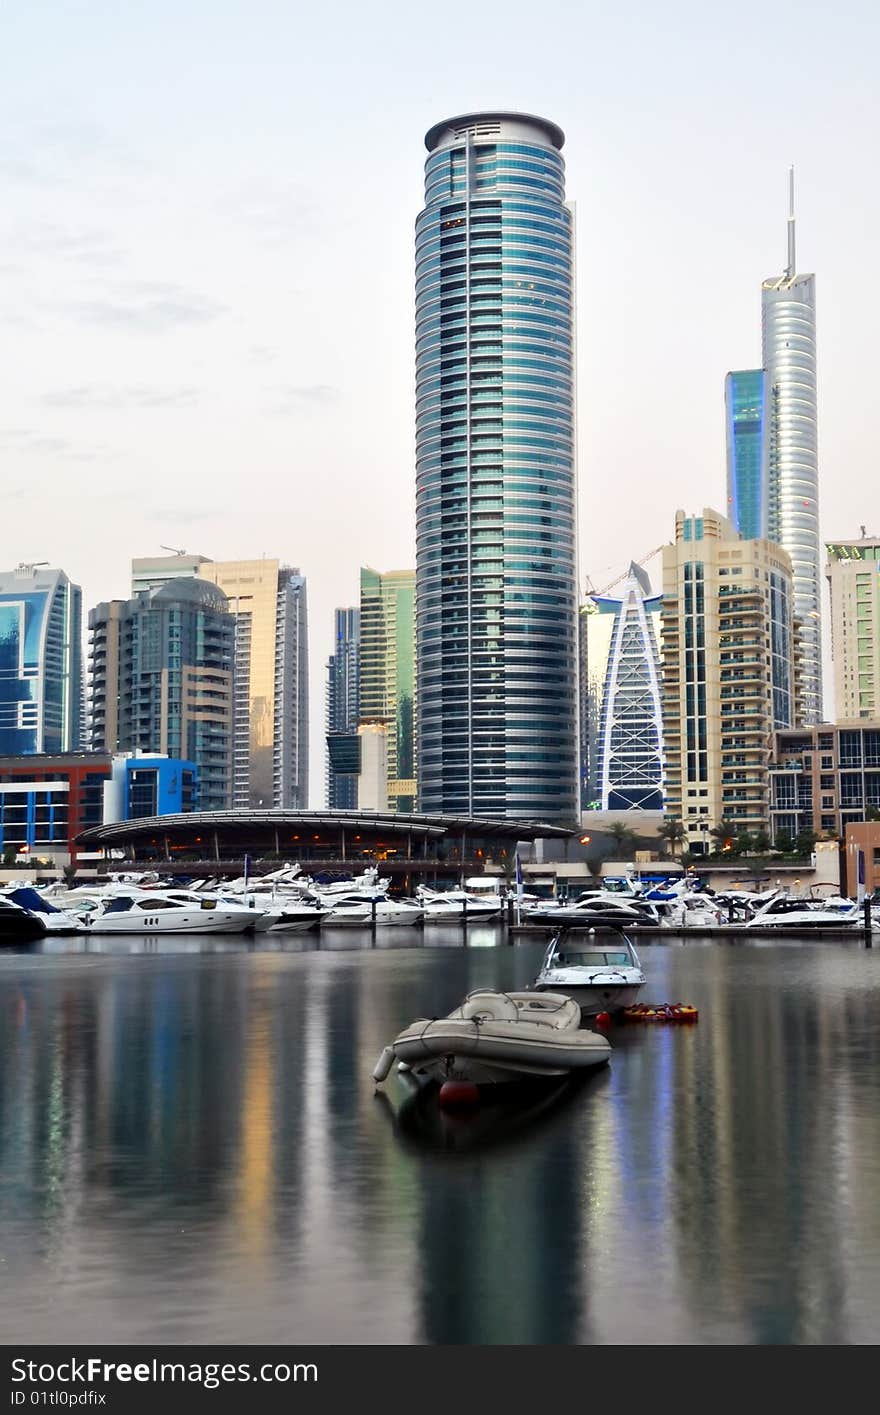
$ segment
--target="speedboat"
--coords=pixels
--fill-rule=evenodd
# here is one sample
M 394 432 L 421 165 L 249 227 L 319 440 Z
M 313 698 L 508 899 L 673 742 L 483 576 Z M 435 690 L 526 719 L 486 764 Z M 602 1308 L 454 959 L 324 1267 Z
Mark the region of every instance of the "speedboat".
M 358 896 L 340 896 L 337 903 L 329 900 L 321 915 L 321 924 L 328 927 L 371 927 L 374 922 L 381 926 L 413 926 L 422 923 L 424 911 L 415 901 L 390 899 L 381 894 L 369 901 Z
M 462 1004 L 445 1018 L 415 1020 L 382 1051 L 373 1073 L 376 1083 L 386 1079 L 394 1062 L 418 1083 L 460 1082 L 476 1086 L 508 1083 L 541 1077 L 556 1077 L 606 1063 L 612 1048 L 601 1034 L 580 1028 L 581 1009 L 572 999 L 558 994 L 526 992 L 498 993 L 487 989 L 469 993 Z
M 585 895 L 573 904 L 550 902 L 540 904 L 529 909 L 524 916 L 528 924 L 541 924 L 557 927 L 564 925 L 580 925 L 587 927 L 594 923 L 616 923 L 628 927 L 644 927 L 659 928 L 661 921 L 657 908 L 654 904 L 634 896 L 623 897 L 599 891 Z
M 0 945 L 12 945 L 33 941 L 46 935 L 41 916 L 13 902 L 6 897 L 0 896 Z
M 329 911 L 318 904 L 305 900 L 277 898 L 273 901 L 266 899 L 260 901 L 258 907 L 261 911 L 254 927 L 256 933 L 275 933 L 305 930 L 316 926 L 327 917 Z
M 80 920 L 73 914 L 56 906 L 31 886 L 19 886 L 6 891 L 1 897 L 38 916 L 42 922 L 44 932 L 48 934 L 74 934 L 80 931 Z
M 817 902 L 785 896 L 775 896 L 762 906 L 746 924 L 747 928 L 768 928 L 810 929 L 820 927 L 858 926 L 863 919 L 858 904 L 851 900 L 827 899 Z
M 683 893 L 665 905 L 665 921 L 669 926 L 702 929 L 716 928 L 725 918 L 714 898 L 703 893 Z
M 633 943 L 619 928 L 568 928 L 562 930 L 551 940 L 533 987 L 538 992 L 561 993 L 575 1000 L 584 1016 L 594 1016 L 601 1012 L 613 1012 L 632 1005 L 646 980 Z
M 118 894 L 102 900 L 93 912 L 83 915 L 83 922 L 91 933 L 113 934 L 122 933 L 142 934 L 155 932 L 212 934 L 217 933 L 242 933 L 253 928 L 259 912 L 241 904 L 210 898 L 179 899 L 159 892 L 146 891 L 138 893 Z
M 453 890 L 445 891 L 433 890 L 426 886 L 419 886 L 416 892 L 419 902 L 423 909 L 425 923 L 463 921 L 467 919 L 484 921 L 498 916 L 502 908 L 501 896 L 480 897 L 466 890 Z

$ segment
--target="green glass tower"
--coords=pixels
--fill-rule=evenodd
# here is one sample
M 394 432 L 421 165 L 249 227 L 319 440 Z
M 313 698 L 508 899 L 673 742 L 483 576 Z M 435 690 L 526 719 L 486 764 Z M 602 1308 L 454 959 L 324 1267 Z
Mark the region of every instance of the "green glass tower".
M 415 780 L 414 704 L 415 700 L 415 570 L 381 573 L 366 567 L 361 569 L 360 593 L 359 672 L 359 728 L 381 730 L 384 736 L 387 809 L 408 812 L 414 809 L 416 788 Z
M 725 382 L 728 516 L 745 540 L 767 538 L 769 523 L 769 434 L 766 372 L 762 369 L 728 372 Z

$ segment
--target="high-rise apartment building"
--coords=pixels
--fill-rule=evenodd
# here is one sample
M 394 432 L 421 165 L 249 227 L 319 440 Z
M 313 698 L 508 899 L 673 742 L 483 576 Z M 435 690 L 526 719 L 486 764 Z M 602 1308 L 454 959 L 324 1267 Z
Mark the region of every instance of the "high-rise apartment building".
M 15 570 L 0 573 L 0 755 L 69 753 L 81 749 L 84 726 L 84 709 L 81 590 L 61 570 L 32 564 L 20 564 Z
M 730 521 L 707 508 L 700 517 L 676 513 L 676 540 L 663 551 L 662 657 L 664 685 L 664 734 L 667 768 L 667 810 L 683 820 L 691 850 L 704 853 L 711 843 L 708 832 L 724 821 L 746 832 L 769 826 L 769 750 L 772 730 L 793 725 L 798 671 L 791 562 L 784 549 L 765 539 L 743 541 Z
M 880 538 L 866 535 L 862 527 L 862 536 L 856 540 L 834 542 L 826 545 L 827 558 L 826 571 L 830 592 L 832 649 L 835 718 L 839 721 L 877 717 L 880 713 Z
M 130 600 L 103 602 L 89 613 L 91 688 L 91 748 L 99 752 L 131 752 L 148 756 L 155 753 L 195 763 L 199 776 L 199 803 L 202 810 L 228 809 L 232 796 L 233 659 L 235 624 L 222 591 L 193 577 L 174 579 L 156 589 L 138 591 Z
M 803 659 L 799 716 L 806 725 L 820 722 L 823 717 L 818 479 L 816 366 L 815 276 L 796 272 L 794 200 L 792 174 L 786 270 L 781 275 L 766 279 L 762 286 L 762 343 L 769 404 L 769 481 L 768 538 L 784 547 L 790 556 L 794 581 L 794 610 L 800 623 Z
M 563 131 L 543 118 L 491 111 L 439 122 L 426 135 L 425 206 L 416 223 L 416 285 L 418 758 L 420 807 L 425 811 L 573 822 L 577 813 L 577 610 L 575 544 L 573 217 L 564 197 Z
M 220 562 L 198 555 L 181 554 L 132 560 L 132 587 L 153 588 L 181 575 L 181 568 L 218 586 L 226 595 L 236 623 L 235 670 L 235 723 L 233 753 L 233 805 L 237 808 L 283 807 L 302 810 L 308 806 L 309 717 L 308 712 L 308 627 L 306 579 L 297 570 L 272 559 Z
M 617 593 L 590 596 L 581 609 L 582 676 L 581 729 L 583 746 L 582 805 L 584 809 L 661 811 L 664 796 L 662 697 L 659 650 L 661 595 L 653 595 L 647 573 L 633 562 Z
M 361 569 L 358 662 L 359 684 L 358 727 L 369 740 L 362 743 L 361 782 L 358 801 L 360 809 L 412 811 L 415 806 L 415 574 L 412 570 L 381 573 L 366 567 Z M 368 771 L 364 753 L 374 765 Z M 376 741 L 378 735 L 385 740 L 380 744 Z
M 356 809 L 358 802 L 357 780 L 359 765 L 356 743 L 359 705 L 359 653 L 360 613 L 357 607 L 335 609 L 334 619 L 334 647 L 327 664 L 326 717 L 328 755 L 327 766 L 327 804 L 329 809 Z
M 224 591 L 236 622 L 235 679 L 234 806 L 303 809 L 308 807 L 308 631 L 306 579 L 298 571 L 274 559 L 202 563 L 198 574 Z
M 770 452 L 769 407 L 767 392 L 767 375 L 763 369 L 728 372 L 725 382 L 725 412 L 728 516 L 744 539 L 767 538 L 769 527 L 769 476 Z

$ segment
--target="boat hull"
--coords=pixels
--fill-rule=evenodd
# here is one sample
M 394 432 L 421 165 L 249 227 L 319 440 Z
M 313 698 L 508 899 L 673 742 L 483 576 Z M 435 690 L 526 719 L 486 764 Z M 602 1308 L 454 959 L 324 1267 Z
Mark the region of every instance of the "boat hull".
M 421 1020 L 399 1036 L 392 1045 L 395 1055 L 417 1079 L 434 1081 L 441 1084 L 446 1080 L 466 1081 L 479 1085 L 507 1083 L 518 1078 L 557 1077 L 571 1071 L 589 1069 L 606 1063 L 611 1052 L 608 1042 L 597 1034 L 577 1030 L 548 1035 L 526 1035 L 522 1024 L 488 1023 L 476 1027 L 471 1021 L 446 1018 L 429 1022 Z
M 226 915 L 220 910 L 207 914 L 193 912 L 170 918 L 162 911 L 152 914 L 144 914 L 137 917 L 128 914 L 110 915 L 96 918 L 86 926 L 85 932 L 99 934 L 127 934 L 140 935 L 156 933 L 241 934 L 253 928 L 254 918 L 246 919 L 241 914 Z
M 546 981 L 536 981 L 535 991 L 549 991 L 566 995 L 578 1003 L 581 1008 L 582 1016 L 595 1016 L 604 1011 L 615 1012 L 632 1005 L 636 1001 L 645 983 L 613 984 L 570 984 L 557 977 L 548 977 Z

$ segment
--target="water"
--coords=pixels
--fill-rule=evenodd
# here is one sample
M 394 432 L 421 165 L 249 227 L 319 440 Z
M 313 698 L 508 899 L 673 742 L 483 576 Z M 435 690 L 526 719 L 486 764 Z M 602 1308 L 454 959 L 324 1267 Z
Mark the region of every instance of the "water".
M 484 926 L 464 949 L 457 931 L 427 930 L 423 947 L 403 930 L 379 931 L 378 946 L 349 931 L 254 945 L 235 940 L 56 940 L 38 952 L 0 952 L 0 1338 L 3 1342 L 738 1343 L 867 1343 L 877 1340 L 880 1303 L 880 953 L 851 942 L 672 942 L 642 947 L 647 1000 L 693 1002 L 701 1011 L 696 1027 L 617 1027 L 610 1066 L 580 1085 L 456 1118 L 413 1104 L 396 1075 L 377 1097 L 369 1073 L 382 1046 L 413 1017 L 447 1012 L 473 986 L 520 987 L 534 977 L 542 942 L 494 947 L 495 933 Z

